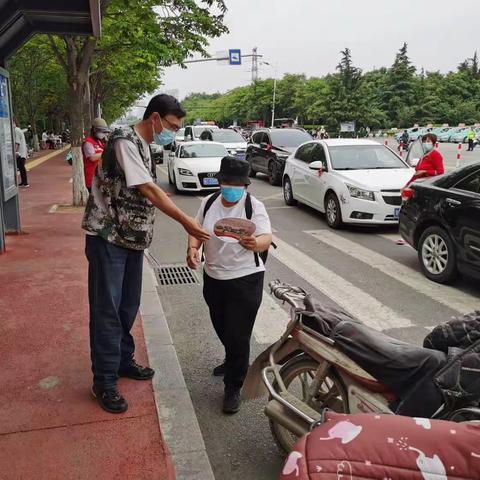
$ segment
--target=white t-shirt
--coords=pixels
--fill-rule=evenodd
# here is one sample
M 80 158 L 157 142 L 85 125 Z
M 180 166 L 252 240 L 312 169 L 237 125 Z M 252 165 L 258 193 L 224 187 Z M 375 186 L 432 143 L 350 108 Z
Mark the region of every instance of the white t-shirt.
M 24 133 L 19 126 L 15 127 L 15 143 L 19 145 L 17 152 L 17 155 L 22 158 L 26 159 L 28 156 L 28 152 Z
M 245 205 L 246 193 L 234 207 L 226 207 L 222 204 L 220 195 L 211 205 L 204 220 L 203 213 L 208 197 L 203 199 L 196 218 L 212 236 L 204 245 L 205 262 L 204 269 L 208 276 L 220 280 L 228 280 L 242 277 L 266 270 L 262 261 L 259 257 L 260 266 L 256 266 L 253 252 L 244 248 L 238 243 L 225 242 L 214 234 L 214 226 L 217 221 L 224 218 L 241 218 L 246 219 Z M 271 234 L 271 223 L 263 203 L 251 196 L 253 214 L 251 221 L 256 224 L 255 236 L 266 234 Z
M 124 139 L 117 140 L 114 147 L 117 160 L 125 175 L 127 187 L 133 187 L 146 183 L 153 182 L 151 171 L 151 157 L 149 144 L 139 135 L 143 148 L 143 152 L 148 161 L 149 167 L 147 168 L 144 163 L 136 145 L 131 141 Z

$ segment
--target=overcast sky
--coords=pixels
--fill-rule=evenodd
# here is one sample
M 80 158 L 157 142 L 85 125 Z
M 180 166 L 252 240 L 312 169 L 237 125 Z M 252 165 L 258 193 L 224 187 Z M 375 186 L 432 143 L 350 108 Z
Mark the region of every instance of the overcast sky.
M 394 2 L 390 0 L 226 0 L 228 11 L 225 21 L 231 33 L 212 40 L 208 50 L 210 54 L 234 48 L 242 49 L 242 54 L 249 54 L 255 45 L 265 61 L 278 65 L 278 76 L 287 73 L 304 73 L 308 76 L 321 76 L 333 71 L 338 63 L 340 50 L 349 47 L 352 51 L 355 65 L 365 70 L 391 65 L 398 50 L 405 40 L 408 44 L 410 58 L 417 67 L 445 72 L 454 69 L 465 57 L 471 57 L 476 49 L 480 49 L 479 21 L 479 0 L 461 0 L 457 2 L 445 2 L 441 0 L 406 0 Z M 180 99 L 192 92 L 224 92 L 235 87 L 248 84 L 251 80 L 251 59 L 243 59 L 243 66 L 220 66 L 213 62 L 189 65 L 186 71 L 176 66 L 165 70 L 163 90 L 178 90 Z M 260 65 L 259 78 L 273 77 L 273 68 Z

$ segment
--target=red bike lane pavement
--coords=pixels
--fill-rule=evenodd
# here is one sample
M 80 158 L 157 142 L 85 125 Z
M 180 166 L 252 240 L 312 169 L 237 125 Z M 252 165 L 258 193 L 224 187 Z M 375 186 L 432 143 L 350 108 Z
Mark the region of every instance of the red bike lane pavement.
M 87 286 L 87 264 L 84 253 L 85 234 L 80 227 L 82 212 L 78 209 L 58 209 L 56 213 L 49 213 L 53 205 L 71 203 L 71 169 L 65 160 L 65 153 L 60 153 L 29 171 L 30 188 L 20 191 L 21 217 L 23 234 L 7 236 L 6 253 L 0 255 L 0 352 L 2 363 L 0 370 L 0 479 L 114 479 L 171 479 L 175 478 L 170 453 L 160 430 L 151 382 L 119 379 L 119 387 L 130 404 L 126 414 L 114 415 L 103 411 L 92 398 L 89 350 Z M 140 363 L 148 363 L 141 321 L 137 320 L 134 330 L 137 348 L 136 357 Z

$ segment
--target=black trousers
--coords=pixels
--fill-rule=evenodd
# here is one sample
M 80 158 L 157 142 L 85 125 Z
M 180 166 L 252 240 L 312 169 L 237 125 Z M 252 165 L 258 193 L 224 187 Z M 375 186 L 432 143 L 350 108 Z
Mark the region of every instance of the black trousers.
M 143 261 L 143 251 L 132 250 L 116 246 L 97 236 L 86 235 L 86 255 L 89 263 L 88 278 L 88 283 L 90 314 L 90 339 L 92 370 L 95 385 L 101 388 L 115 387 L 117 380 L 117 373 L 120 367 L 128 365 L 133 359 L 135 347 L 134 340 L 130 332 L 138 312 L 141 296 Z
M 21 179 L 21 184 L 25 185 L 28 184 L 27 176 L 27 172 L 25 166 L 26 159 L 22 157 L 17 156 L 16 160 L 17 162 L 17 167 L 20 173 Z
M 204 281 L 203 294 L 210 311 L 211 321 L 216 332 L 225 349 L 226 372 L 224 378 L 225 388 L 230 389 L 236 389 L 241 388 L 248 370 L 250 351 L 250 340 L 257 313 L 262 301 L 264 277 L 264 271 L 254 274 L 230 280 L 218 280 L 210 277 L 204 272 Z
M 469 139 L 468 142 L 468 151 L 473 151 L 474 147 L 474 141 L 473 139 Z

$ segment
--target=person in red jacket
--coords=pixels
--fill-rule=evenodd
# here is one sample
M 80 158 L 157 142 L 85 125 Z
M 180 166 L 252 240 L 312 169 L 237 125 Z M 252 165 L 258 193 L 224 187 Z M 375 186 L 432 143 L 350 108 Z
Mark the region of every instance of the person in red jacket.
M 415 169 L 416 171 L 413 177 L 407 184 L 408 185 L 419 178 L 431 177 L 443 174 L 444 170 L 443 158 L 439 151 L 435 147 L 437 140 L 436 134 L 428 133 L 422 137 L 422 142 L 425 154 L 420 160 Z
M 88 190 L 90 192 L 94 175 L 104 149 L 106 143 L 106 139 L 109 129 L 105 120 L 101 118 L 97 118 L 93 120 L 90 134 L 84 141 L 82 148 L 84 167 L 85 183 Z

